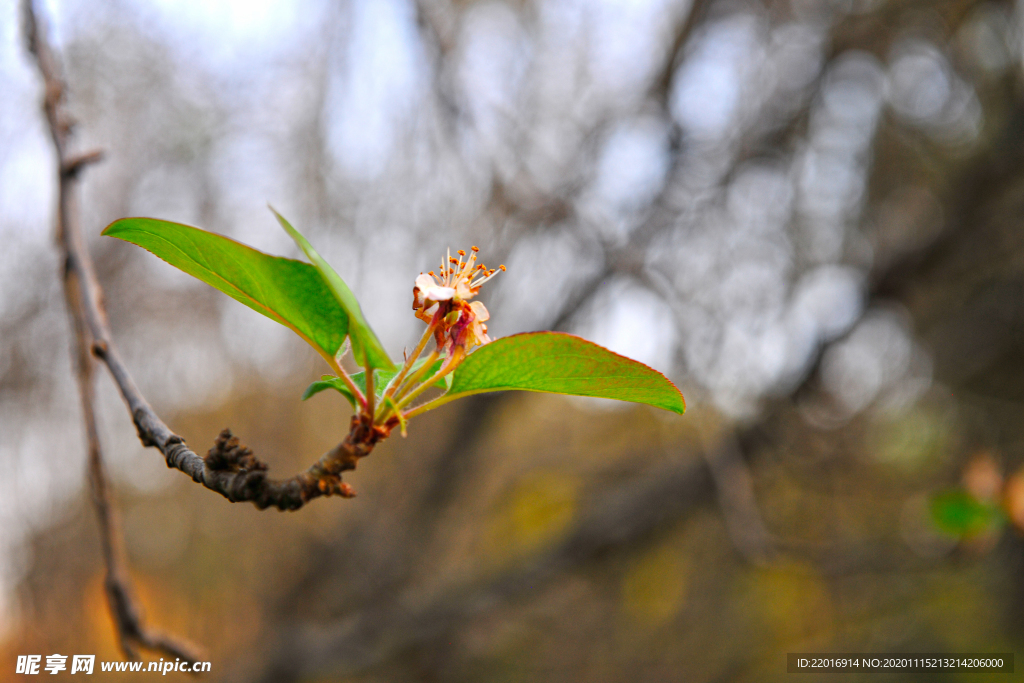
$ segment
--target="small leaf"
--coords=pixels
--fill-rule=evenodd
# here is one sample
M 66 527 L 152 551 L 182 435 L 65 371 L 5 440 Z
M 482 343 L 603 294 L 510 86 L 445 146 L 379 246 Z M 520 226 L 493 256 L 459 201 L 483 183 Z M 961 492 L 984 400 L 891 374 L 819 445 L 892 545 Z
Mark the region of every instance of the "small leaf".
M 311 383 L 304 392 L 301 398 L 304 401 L 321 392 L 328 389 L 334 389 L 340 393 L 355 407 L 355 399 L 348 387 L 339 377 L 325 374 L 318 380 Z
M 302 400 L 306 400 L 322 391 L 329 389 L 333 389 L 342 395 L 352 406 L 352 410 L 355 410 L 355 397 L 344 382 L 340 378 L 333 375 L 325 375 L 308 386 L 302 394 Z M 366 381 L 363 386 L 359 387 L 359 391 L 366 391 Z
M 980 501 L 965 491 L 961 490 L 951 490 L 934 495 L 931 500 L 930 507 L 932 520 L 940 530 L 953 536 L 966 537 L 973 536 L 985 531 L 1004 521 L 1004 517 L 999 507 L 993 504 Z
M 314 267 L 299 261 L 268 255 L 223 236 L 181 224 L 149 218 L 126 218 L 112 223 L 101 234 L 118 238 L 144 248 L 163 260 L 223 292 L 256 311 L 290 328 L 326 358 L 332 360 L 341 346 L 348 330 L 348 317 Z
M 500 338 L 481 347 L 467 357 L 455 371 L 449 391 L 437 404 L 481 392 L 519 390 L 606 398 L 647 404 L 681 414 L 686 410 L 682 394 L 664 375 L 643 364 L 576 336 L 551 332 L 535 332 Z
M 348 387 L 340 378 L 332 375 L 323 375 L 320 380 L 315 381 L 309 385 L 302 396 L 302 400 L 306 400 L 316 394 L 327 389 L 334 389 L 340 393 L 355 407 L 355 399 Z M 397 375 L 396 371 L 375 369 L 374 374 L 374 392 L 378 401 L 382 398 L 389 382 Z M 365 393 L 365 372 L 358 372 L 351 375 L 353 382 L 361 391 Z M 439 370 L 443 360 L 439 359 L 434 362 L 428 375 L 433 375 Z M 427 359 L 423 358 L 414 363 L 410 374 L 422 366 Z M 445 390 L 446 386 L 443 379 L 434 384 L 438 387 Z
M 394 370 L 395 366 L 384 350 L 382 345 L 363 315 L 357 300 L 347 285 L 328 263 L 320 256 L 308 241 L 285 219 L 271 207 L 272 211 L 281 225 L 302 250 L 322 276 L 334 297 L 348 315 L 349 321 L 348 330 L 352 344 L 353 357 L 361 368 L 368 366 L 390 370 Z

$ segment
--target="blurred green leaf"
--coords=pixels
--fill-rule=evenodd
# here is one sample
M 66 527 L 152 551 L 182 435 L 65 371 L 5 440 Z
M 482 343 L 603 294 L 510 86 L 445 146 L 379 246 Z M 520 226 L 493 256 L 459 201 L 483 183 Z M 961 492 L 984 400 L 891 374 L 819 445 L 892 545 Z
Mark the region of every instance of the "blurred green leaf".
M 333 358 L 342 345 L 348 331 L 349 319 L 345 311 L 335 299 L 323 278 L 313 266 L 299 261 L 268 255 L 226 237 L 181 224 L 149 218 L 125 218 L 112 223 L 101 234 L 121 239 L 144 248 L 163 260 L 223 292 L 256 311 L 290 328 L 327 358 Z
M 271 207 L 280 224 L 299 246 L 322 276 L 334 297 L 349 316 L 349 333 L 352 345 L 353 356 L 359 366 L 394 370 L 395 366 L 384 350 L 379 340 L 364 317 L 358 302 L 348 286 L 334 270 L 316 251 L 308 241 L 284 218 Z
M 954 536 L 974 536 L 1004 522 L 1004 516 L 998 505 L 979 501 L 964 490 L 951 490 L 936 494 L 931 498 L 930 509 L 933 522 L 942 531 Z
M 323 375 L 320 380 L 315 381 L 309 385 L 302 396 L 302 400 L 306 400 L 316 394 L 328 389 L 334 389 L 340 393 L 355 407 L 355 399 L 348 387 L 340 378 L 332 375 Z M 374 392 L 378 401 L 382 398 L 389 382 L 397 375 L 396 371 L 376 369 L 374 373 Z M 354 384 L 365 394 L 366 389 L 365 382 L 365 372 L 358 372 L 351 375 Z M 428 374 L 432 375 L 440 369 L 443 359 L 438 359 L 433 364 Z M 410 373 L 418 369 L 427 361 L 426 357 L 415 362 Z M 434 385 L 442 390 L 446 388 L 445 380 L 440 380 Z
M 679 390 L 661 373 L 643 364 L 615 353 L 601 346 L 572 335 L 550 332 L 535 332 L 500 338 L 481 347 L 467 357 L 455 371 L 448 394 L 444 397 L 443 402 L 482 392 L 518 390 L 597 397 L 647 404 L 681 414 L 685 411 L 685 401 Z

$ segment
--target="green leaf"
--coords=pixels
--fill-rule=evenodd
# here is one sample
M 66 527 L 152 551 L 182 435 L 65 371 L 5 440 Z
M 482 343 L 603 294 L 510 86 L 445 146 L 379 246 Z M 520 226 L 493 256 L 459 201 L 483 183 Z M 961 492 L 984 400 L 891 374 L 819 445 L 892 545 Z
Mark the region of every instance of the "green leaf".
M 980 501 L 964 490 L 951 490 L 935 494 L 930 501 L 930 509 L 933 522 L 942 531 L 954 536 L 973 536 L 985 531 L 1004 521 L 1004 515 L 997 505 Z
M 337 376 L 325 374 L 318 380 L 311 383 L 306 389 L 302 396 L 303 401 L 307 400 L 311 397 L 327 389 L 334 389 L 343 395 L 355 409 L 355 399 L 348 386 Z M 365 377 L 362 377 L 363 381 L 359 389 L 365 393 Z
M 149 218 L 125 218 L 112 223 L 101 233 L 140 246 L 172 265 L 216 288 L 256 311 L 290 328 L 330 361 L 342 345 L 349 327 L 349 319 L 316 269 L 307 263 L 268 255 L 223 236 L 185 225 Z
M 643 364 L 576 336 L 551 332 L 535 332 L 500 338 L 481 347 L 467 357 L 455 370 L 448 394 L 438 401 L 437 405 L 468 395 L 492 391 L 521 390 L 606 398 L 647 404 L 681 414 L 685 411 L 685 401 L 679 390 L 664 375 Z
M 348 387 L 341 378 L 331 375 L 323 375 L 320 380 L 315 381 L 309 385 L 302 396 L 302 400 L 306 400 L 316 394 L 328 389 L 334 389 L 340 393 L 355 407 L 355 399 Z M 379 402 L 387 388 L 387 384 L 399 373 L 395 371 L 374 369 L 374 385 L 376 400 Z M 351 375 L 354 384 L 365 394 L 365 372 L 358 372 Z M 443 359 L 437 359 L 427 374 L 432 376 L 440 369 Z M 427 359 L 421 358 L 413 364 L 410 374 L 421 367 Z M 445 389 L 446 385 L 443 379 L 435 383 L 437 388 Z
M 347 285 L 328 263 L 320 256 L 308 241 L 284 218 L 271 207 L 272 211 L 281 225 L 298 245 L 320 273 L 336 300 L 349 316 L 349 333 L 352 345 L 353 356 L 359 366 L 394 370 L 395 366 L 384 350 L 379 340 L 367 322 L 355 297 Z

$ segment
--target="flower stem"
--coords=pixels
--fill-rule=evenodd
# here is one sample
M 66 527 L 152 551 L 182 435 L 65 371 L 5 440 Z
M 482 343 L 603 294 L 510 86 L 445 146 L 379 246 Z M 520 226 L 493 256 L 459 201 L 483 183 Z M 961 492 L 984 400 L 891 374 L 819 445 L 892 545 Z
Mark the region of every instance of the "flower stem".
M 440 356 L 439 352 L 435 348 L 426 358 L 422 366 L 405 381 L 404 385 L 397 390 L 393 396 L 398 401 L 398 405 L 402 405 L 403 396 L 422 379 Z
M 390 410 L 394 407 L 398 415 L 398 399 L 421 379 L 429 370 L 439 357 L 439 353 L 435 349 L 427 357 L 420 368 L 404 382 L 404 386 L 399 386 L 399 382 L 394 380 L 388 390 L 384 395 L 375 418 L 375 423 L 381 424 L 387 420 Z M 406 363 L 411 366 L 411 362 Z M 403 368 L 404 372 L 408 368 Z
M 392 397 L 400 386 L 407 374 L 421 354 L 434 332 L 440 321 L 440 310 L 434 317 L 428 326 L 412 354 L 407 357 L 405 362 L 399 373 L 390 383 L 390 385 L 385 393 L 385 397 Z
M 383 403 L 386 403 L 388 407 L 393 409 L 396 416 L 399 422 L 402 436 L 407 437 L 407 420 L 399 407 L 391 397 L 385 396 Z
M 375 403 L 374 372 L 373 367 L 368 361 L 364 367 L 365 372 L 366 402 L 364 406 L 365 414 L 371 418 L 375 415 Z
M 453 371 L 465 356 L 465 350 L 460 347 L 453 347 L 451 354 L 442 365 L 438 372 L 407 393 L 399 400 L 397 405 L 402 409 L 413 400 L 448 374 Z M 425 369 L 429 367 L 429 364 L 425 364 L 416 375 L 424 373 Z M 435 351 L 432 355 L 436 355 Z

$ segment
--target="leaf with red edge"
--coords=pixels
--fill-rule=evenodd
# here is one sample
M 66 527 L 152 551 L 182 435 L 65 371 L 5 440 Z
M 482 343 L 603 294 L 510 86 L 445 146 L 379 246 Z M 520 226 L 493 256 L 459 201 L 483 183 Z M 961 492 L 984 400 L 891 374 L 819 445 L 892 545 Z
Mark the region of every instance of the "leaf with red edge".
M 269 255 L 223 236 L 186 225 L 150 218 L 124 218 L 113 223 L 101 233 L 140 246 L 170 264 L 214 287 L 256 311 L 293 330 L 328 360 L 338 353 L 349 330 L 349 316 L 333 295 L 328 284 L 314 266 L 300 261 Z
M 471 353 L 455 370 L 448 393 L 436 402 L 438 406 L 460 397 L 484 392 L 518 390 L 596 397 L 646 404 L 681 414 L 685 411 L 685 401 L 677 387 L 661 373 L 637 361 L 628 358 L 574 335 L 551 332 L 536 332 L 515 335 L 494 340 Z

